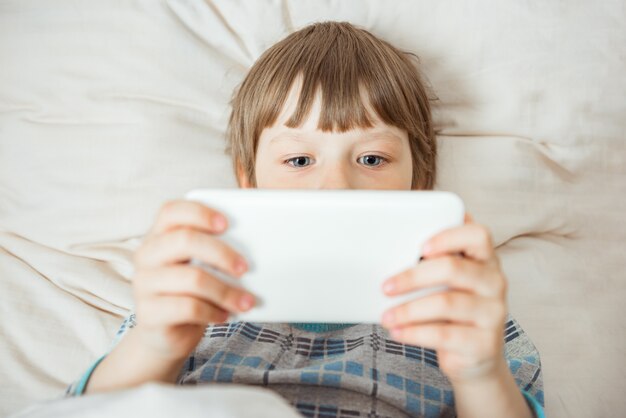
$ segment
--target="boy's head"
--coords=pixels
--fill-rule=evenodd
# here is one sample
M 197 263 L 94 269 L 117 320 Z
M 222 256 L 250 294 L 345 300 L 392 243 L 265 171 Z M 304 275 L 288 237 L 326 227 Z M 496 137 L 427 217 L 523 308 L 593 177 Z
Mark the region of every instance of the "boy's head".
M 240 187 L 311 189 L 432 189 L 435 181 L 436 167 L 436 142 L 427 92 L 410 58 L 413 54 L 404 53 L 366 31 L 345 22 L 325 22 L 312 24 L 290 35 L 267 50 L 255 63 L 233 97 L 231 114 L 227 131 L 228 148 Z

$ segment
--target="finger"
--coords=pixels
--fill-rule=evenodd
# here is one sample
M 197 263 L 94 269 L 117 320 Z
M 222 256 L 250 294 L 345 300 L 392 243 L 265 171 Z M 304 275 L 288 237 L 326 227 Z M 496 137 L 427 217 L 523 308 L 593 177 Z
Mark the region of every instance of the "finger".
M 491 233 L 485 226 L 479 224 L 472 223 L 461 226 L 447 229 L 433 236 L 424 244 L 423 251 L 423 255 L 428 258 L 442 254 L 463 252 L 465 256 L 472 258 L 476 260 L 485 261 L 491 260 L 495 255 Z
M 488 350 L 493 338 L 491 333 L 485 330 L 465 325 L 451 324 L 422 324 L 395 328 L 390 331 L 390 336 L 395 340 L 402 343 L 418 346 L 435 350 L 442 350 L 454 352 L 461 354 L 477 354 L 483 351 Z
M 142 326 L 153 328 L 183 324 L 196 324 L 219 323 L 226 321 L 229 313 L 212 304 L 190 296 L 168 296 L 159 296 L 142 300 L 142 303 L 137 305 L 136 313 L 138 320 L 141 318 Z
M 206 233 L 187 227 L 181 227 L 166 233 L 154 236 L 146 240 L 135 253 L 135 263 L 143 267 L 150 268 L 189 261 L 193 257 L 217 268 L 227 274 L 238 277 L 247 269 L 246 260 L 221 240 Z M 238 270 L 240 262 L 242 268 Z
M 446 291 L 404 303 L 387 310 L 383 315 L 382 326 L 388 328 L 433 322 L 444 321 L 490 329 L 500 325 L 504 321 L 505 309 L 502 302 L 496 300 L 462 292 Z
M 473 292 L 485 296 L 496 296 L 500 294 L 502 286 L 500 283 L 501 277 L 495 269 L 490 265 L 483 264 L 471 259 L 448 255 L 426 260 L 398 274 L 387 279 L 383 284 L 383 291 L 390 296 L 440 285 L 446 285 L 451 288 Z
M 221 213 L 198 202 L 186 200 L 171 200 L 162 205 L 150 234 L 151 235 L 157 235 L 181 226 L 187 226 L 208 232 L 215 233 L 223 232 L 227 227 L 228 222 L 225 216 Z
M 474 219 L 473 218 L 470 214 L 471 213 L 466 212 L 464 216 L 464 224 L 473 223 L 474 223 Z
M 143 270 L 135 276 L 135 281 L 138 292 L 149 297 L 161 295 L 183 295 L 192 296 L 202 299 L 230 312 L 241 312 L 249 309 L 254 305 L 255 299 L 253 295 L 243 289 L 231 286 L 199 268 L 186 265 L 178 265 L 150 270 Z

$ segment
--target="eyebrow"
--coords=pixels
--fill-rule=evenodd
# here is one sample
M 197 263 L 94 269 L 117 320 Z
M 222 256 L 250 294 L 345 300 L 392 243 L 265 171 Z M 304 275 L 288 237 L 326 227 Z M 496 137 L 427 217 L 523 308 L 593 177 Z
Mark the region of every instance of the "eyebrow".
M 401 138 L 395 134 L 390 132 L 379 132 L 375 133 L 364 134 L 365 139 L 361 142 L 385 141 L 394 142 L 400 142 Z M 304 135 L 296 133 L 280 133 L 274 137 L 270 140 L 270 144 L 278 142 L 287 141 L 292 141 L 309 143 L 314 141 L 307 139 Z

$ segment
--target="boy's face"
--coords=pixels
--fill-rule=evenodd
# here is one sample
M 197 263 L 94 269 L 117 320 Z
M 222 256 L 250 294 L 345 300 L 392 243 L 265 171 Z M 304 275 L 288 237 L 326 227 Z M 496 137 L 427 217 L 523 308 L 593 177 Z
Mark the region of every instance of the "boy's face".
M 308 118 L 300 128 L 288 128 L 284 124 L 295 110 L 299 93 L 299 89 L 293 87 L 275 124 L 263 130 L 260 136 L 256 158 L 256 179 L 258 188 L 279 189 L 383 189 L 410 190 L 412 181 L 412 162 L 407 131 L 388 125 L 381 121 L 367 103 L 369 114 L 376 118 L 373 128 L 349 130 L 343 133 L 323 132 L 317 128 L 321 105 L 321 94 L 317 95 Z M 252 186 L 240 172 L 239 178 L 240 186 L 247 189 Z

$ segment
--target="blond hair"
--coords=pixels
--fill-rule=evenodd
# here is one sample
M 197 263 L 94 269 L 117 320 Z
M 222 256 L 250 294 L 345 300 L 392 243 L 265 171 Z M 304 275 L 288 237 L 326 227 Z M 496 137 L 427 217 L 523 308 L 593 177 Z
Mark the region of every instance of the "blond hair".
M 370 33 L 347 22 L 328 21 L 313 23 L 289 35 L 265 51 L 254 64 L 243 81 L 234 93 L 231 102 L 232 109 L 227 128 L 227 152 L 232 158 L 234 173 L 240 166 L 252 186 L 256 188 L 255 159 L 261 132 L 274 124 L 297 77 L 301 77 L 302 83 L 297 108 L 284 125 L 293 129 L 305 121 L 317 93 L 321 88 L 322 102 L 318 128 L 323 131 L 342 132 L 357 128 L 367 128 L 374 125 L 361 96 L 363 88 L 367 93 L 372 108 L 384 123 L 406 130 L 408 134 L 413 166 L 412 189 L 432 189 L 435 183 L 437 146 L 428 95 L 418 70 L 411 62 L 410 57 L 418 58 L 414 54 L 401 51 Z

